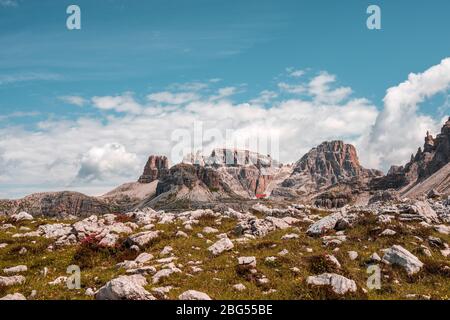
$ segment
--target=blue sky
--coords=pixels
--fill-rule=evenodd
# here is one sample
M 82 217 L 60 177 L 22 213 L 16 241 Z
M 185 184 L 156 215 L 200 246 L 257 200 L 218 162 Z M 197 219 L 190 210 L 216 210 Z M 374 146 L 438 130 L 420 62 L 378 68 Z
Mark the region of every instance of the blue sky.
M 129 95 L 134 103 L 142 105 L 151 93 L 197 91 L 202 97 L 216 95 L 223 88 L 233 88 L 227 100 L 236 105 L 256 99 L 263 91 L 278 92 L 274 104 L 292 99 L 313 100 L 311 92 L 296 97 L 288 90 L 280 90 L 282 83 L 294 86 L 310 81 L 324 72 L 335 77 L 330 83 L 336 88 L 351 88 L 352 98 L 365 98 L 381 113 L 387 89 L 405 81 L 410 73 L 421 73 L 450 55 L 450 18 L 450 2 L 445 0 L 423 1 L 366 1 L 356 0 L 338 1 L 274 1 L 260 0 L 221 1 L 215 0 L 143 1 L 105 0 L 91 1 L 39 0 L 0 0 L 0 127 L 3 133 L 16 131 L 21 138 L 55 133 L 47 130 L 49 125 L 69 123 L 68 129 L 83 120 L 92 119 L 104 124 L 112 122 L 111 117 L 121 119 L 131 116 L 126 113 L 93 105 L 92 98 Z M 421 103 L 420 112 L 439 122 L 446 115 L 449 91 L 444 88 Z M 23 195 L 42 186 L 38 178 L 28 182 L 26 178 L 16 183 L 3 172 L 2 188 L 18 190 L 13 192 L 3 192 L 5 196 Z M 23 164 L 26 169 L 17 172 L 25 177 L 31 168 L 15 151 L 0 143 L 0 157 L 3 151 L 3 164 L 18 169 Z M 82 13 L 82 30 L 70 31 L 66 29 L 66 7 L 71 4 L 80 5 Z M 106 138 L 100 143 L 118 143 L 137 157 L 140 167 L 146 154 L 161 151 L 154 144 L 142 150 L 113 136 L 108 142 Z M 379 5 L 382 11 L 382 30 L 373 31 L 366 28 L 366 9 L 370 3 Z M 75 182 L 67 178 L 64 182 L 45 181 L 51 188 L 79 188 L 95 182 Z M 294 161 L 317 140 L 329 137 L 332 133 L 305 141 L 287 160 Z M 339 134 L 336 138 L 348 138 L 356 144 L 365 133 L 357 131 Z M 80 159 L 101 142 L 84 145 L 88 150 L 72 150 L 74 158 Z M 43 159 L 40 168 L 51 170 L 53 161 Z M 77 106 L 67 96 L 83 98 Z M 130 175 L 116 180 L 131 178 L 139 169 L 134 169 Z M 305 75 L 294 77 L 293 72 L 301 70 Z M 110 183 L 96 181 L 106 189 Z M 368 126 L 373 125 L 374 119 L 368 116 Z M 187 88 L 194 83 L 199 85 L 197 89 Z M 272 108 L 270 102 L 262 108 Z M 418 142 L 415 135 L 411 145 Z M 78 172 L 75 165 L 69 168 Z

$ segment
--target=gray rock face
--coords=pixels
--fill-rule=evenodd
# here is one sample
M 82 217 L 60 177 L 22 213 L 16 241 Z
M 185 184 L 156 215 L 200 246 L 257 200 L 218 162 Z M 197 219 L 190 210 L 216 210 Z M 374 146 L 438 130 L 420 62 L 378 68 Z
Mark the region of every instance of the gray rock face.
M 179 300 L 212 300 L 208 295 L 202 292 L 197 291 L 193 290 L 189 290 L 184 292 L 179 296 Z
M 159 236 L 159 231 L 144 231 L 146 232 L 142 232 L 129 236 L 127 240 L 127 243 L 131 245 L 137 245 L 141 247 L 142 247 L 146 245 Z
M 394 245 L 386 251 L 384 255 L 382 260 L 387 263 L 402 266 L 406 270 L 409 275 L 412 275 L 420 271 L 424 264 L 415 256 L 403 247 L 399 245 Z
M 167 157 L 163 156 L 157 156 L 153 155 L 149 157 L 149 158 L 144 168 L 144 171 L 139 180 L 140 183 L 150 183 L 154 181 L 159 179 L 167 173 L 169 169 L 169 162 Z
M 3 269 L 3 272 L 7 274 L 12 274 L 26 272 L 28 270 L 27 266 L 23 265 L 19 265 L 17 266 Z
M 317 236 L 321 235 L 325 232 L 334 228 L 336 224 L 339 220 L 340 219 L 344 217 L 342 213 L 343 212 L 337 212 L 325 217 L 314 223 L 308 228 L 307 233 L 309 235 L 313 236 Z
M 141 275 L 133 275 L 131 276 L 121 276 L 108 282 L 105 286 L 99 289 L 95 296 L 96 300 L 156 300 L 149 292 L 145 290 L 143 286 L 147 285 L 146 279 Z
M 423 201 L 417 201 L 412 205 L 411 205 L 409 209 L 410 213 L 411 214 L 415 215 L 420 219 L 428 223 L 435 223 L 439 222 L 439 219 L 437 214 L 436 213 L 427 202 Z
M 380 171 L 366 169 L 361 166 L 354 146 L 345 143 L 341 141 L 324 142 L 315 148 L 312 149 L 295 164 L 292 175 L 282 183 L 281 187 L 297 190 L 302 190 L 303 193 L 311 193 L 339 183 L 357 182 L 366 183 L 371 178 L 383 175 Z
M 16 276 L 12 276 L 6 277 L 0 276 L 0 286 L 4 286 L 5 287 L 17 285 L 22 284 L 26 281 L 26 278 L 24 276 L 18 275 L 14 275 Z
M 334 292 L 341 295 L 345 294 L 349 292 L 356 292 L 357 288 L 355 281 L 349 279 L 337 274 L 331 273 L 326 273 L 316 276 L 309 276 L 307 279 L 307 283 L 311 285 L 320 286 L 330 286 Z
M 222 253 L 222 252 L 231 250 L 234 246 L 230 239 L 228 238 L 222 238 L 209 247 L 208 250 L 211 253 L 215 256 L 216 256 Z
M 238 258 L 238 262 L 239 266 L 246 267 L 248 267 L 255 268 L 257 263 L 256 260 L 257 259 L 253 256 L 248 256 L 250 257 L 240 257 Z
M 70 216 L 84 217 L 94 214 L 98 214 L 98 215 L 110 213 L 111 209 L 107 203 L 100 199 L 95 197 L 91 197 L 80 193 L 64 191 L 62 192 L 49 192 L 33 194 L 18 200 L 8 200 L 7 204 L 8 208 L 7 213 L 12 214 L 16 213 L 19 210 L 24 210 L 33 216 L 41 216 L 61 218 L 66 218 Z
M 447 165 L 450 161 L 450 118 L 443 126 L 440 133 L 435 138 L 427 132 L 424 143 L 423 149 L 419 148 L 415 155 L 413 153 L 409 162 L 405 165 L 400 167 L 392 166 L 387 175 L 381 178 L 374 179 L 371 183 L 371 187 L 377 189 L 387 189 L 392 188 L 397 189 L 406 186 L 411 190 L 413 186 L 423 181 Z M 444 187 L 444 190 L 436 190 L 435 194 L 445 190 L 448 194 L 448 183 L 442 183 L 440 187 Z M 431 189 L 429 190 L 423 190 L 425 196 Z
M 26 212 L 23 211 L 12 215 L 11 218 L 12 220 L 16 222 L 28 220 L 33 220 L 33 216 L 29 214 Z
M 9 294 L 1 298 L 0 299 L 1 300 L 27 300 L 24 295 L 23 295 L 20 293 L 15 293 L 13 294 Z
M 72 231 L 72 226 L 67 224 L 48 224 L 46 225 L 42 225 L 38 227 L 38 231 L 42 233 L 45 238 L 51 239 L 69 235 Z
M 162 269 L 155 273 L 152 278 L 153 283 L 156 284 L 163 278 L 169 277 L 171 275 L 175 273 L 179 273 L 183 272 L 178 268 L 177 269 L 173 263 L 168 264 L 165 269 Z

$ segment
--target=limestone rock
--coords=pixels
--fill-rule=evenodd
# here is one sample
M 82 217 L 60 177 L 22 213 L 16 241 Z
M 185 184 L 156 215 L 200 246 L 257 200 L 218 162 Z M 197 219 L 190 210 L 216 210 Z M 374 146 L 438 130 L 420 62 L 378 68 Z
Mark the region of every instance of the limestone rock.
M 29 214 L 26 212 L 23 211 L 16 214 L 13 214 L 11 217 L 12 220 L 16 222 L 29 220 L 33 220 L 33 216 Z
M 357 288 L 355 281 L 349 279 L 340 275 L 333 273 L 326 273 L 316 276 L 309 276 L 307 279 L 307 283 L 311 285 L 322 286 L 331 286 L 332 290 L 336 293 L 341 295 L 345 294 L 349 292 L 356 292 Z
M 12 276 L 6 277 L 0 276 L 0 286 L 5 286 L 5 287 L 17 285 L 19 284 L 23 284 L 26 280 L 25 276 L 17 275 L 16 276 Z
M 158 231 L 145 231 L 130 236 L 128 237 L 127 242 L 130 246 L 133 245 L 137 245 L 141 247 L 143 247 L 159 236 L 160 232 Z
M 216 256 L 222 253 L 222 252 L 231 250 L 234 246 L 230 239 L 228 238 L 222 238 L 209 247 L 208 250 L 210 252 L 215 256 Z
M 383 257 L 383 261 L 387 263 L 402 266 L 406 270 L 409 275 L 412 275 L 420 271 L 424 264 L 415 256 L 403 247 L 399 245 L 394 245 L 386 251 Z
M 208 295 L 202 292 L 197 291 L 193 290 L 189 290 L 184 292 L 179 296 L 179 300 L 212 300 Z
M 121 276 L 112 280 L 107 283 L 96 293 L 95 298 L 98 300 L 156 300 L 149 292 L 144 289 L 144 286 L 148 284 L 144 276 L 138 275 L 133 275 L 131 276 Z
M 27 300 L 24 295 L 23 295 L 20 293 L 15 293 L 13 294 L 9 294 L 1 298 L 0 299 L 1 300 Z

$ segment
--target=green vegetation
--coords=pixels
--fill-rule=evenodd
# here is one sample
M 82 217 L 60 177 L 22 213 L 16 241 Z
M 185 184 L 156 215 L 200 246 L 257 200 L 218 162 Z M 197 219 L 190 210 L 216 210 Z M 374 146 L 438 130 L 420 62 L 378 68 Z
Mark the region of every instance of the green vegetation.
M 236 243 L 233 250 L 213 258 L 206 249 L 217 240 L 216 234 L 205 234 L 203 239 L 197 236 L 206 225 L 227 233 L 232 240 L 236 238 L 233 232 L 236 220 L 223 218 L 218 225 L 214 217 L 203 217 L 191 231 L 186 231 L 180 223 L 166 224 L 157 224 L 154 229 L 163 231 L 162 235 L 148 246 L 145 251 L 154 255 L 156 260 L 164 247 L 170 244 L 183 272 L 161 280 L 159 284 L 153 286 L 150 275 L 147 288 L 150 292 L 153 287 L 174 286 L 168 296 L 175 300 L 181 292 L 192 289 L 204 292 L 214 299 L 404 299 L 407 294 L 428 295 L 433 299 L 450 299 L 450 263 L 435 247 L 431 246 L 432 258 L 417 249 L 421 244 L 417 236 L 426 240 L 428 236 L 437 236 L 449 244 L 450 236 L 439 234 L 418 224 L 407 224 L 393 223 L 389 227 L 398 233 L 392 237 L 379 237 L 380 230 L 372 217 L 367 215 L 358 225 L 346 231 L 347 240 L 340 245 L 337 252 L 334 247 L 325 247 L 320 238 L 313 238 L 304 234 L 308 224 L 299 223 L 293 228 L 275 231 L 263 238 L 251 240 L 245 243 Z M 75 246 L 65 247 L 51 251 L 46 248 L 54 241 L 43 238 L 11 238 L 21 225 L 35 231 L 38 225 L 53 222 L 49 220 L 39 219 L 34 222 L 23 222 L 16 224 L 16 229 L 0 230 L 0 242 L 9 244 L 0 250 L 0 269 L 25 264 L 29 270 L 23 273 L 27 281 L 21 285 L 0 289 L 0 296 L 10 293 L 19 292 L 29 297 L 33 289 L 37 291 L 36 299 L 93 299 L 83 294 L 87 288 L 100 288 L 108 281 L 125 273 L 114 266 L 119 262 L 136 258 L 137 253 L 123 245 L 110 249 L 98 247 L 95 243 L 85 242 Z M 402 268 L 380 264 L 382 271 L 382 289 L 364 292 L 361 288 L 366 288 L 368 258 L 375 252 L 382 256 L 382 249 L 398 244 L 414 253 L 425 265 L 422 271 L 410 278 Z M 352 295 L 338 296 L 328 288 L 311 287 L 306 284 L 306 277 L 325 272 L 335 272 L 357 282 L 358 291 Z M 80 265 L 82 273 L 80 290 L 68 290 L 64 283 L 57 285 L 47 284 L 60 276 L 66 276 L 67 267 L 73 264 Z M 241 256 L 256 256 L 258 274 L 263 274 L 271 281 L 267 284 L 259 285 L 255 278 L 237 269 L 237 259 Z M 340 270 L 324 256 L 328 254 L 333 254 L 343 266 Z M 202 272 L 192 273 L 190 261 L 201 261 Z M 293 232 L 298 234 L 299 238 L 291 240 L 281 240 L 282 236 Z M 234 291 L 232 285 L 243 283 L 247 289 L 241 292 Z M 358 258 L 352 261 L 347 254 L 350 250 L 358 252 Z M 189 238 L 174 236 L 179 229 L 189 234 Z M 277 254 L 284 249 L 289 250 L 288 254 L 281 256 Z M 278 257 L 275 261 L 264 261 L 269 256 Z M 19 254 L 21 248 L 27 248 L 27 253 Z M 44 268 L 48 268 L 47 276 L 42 275 Z M 308 253 L 307 248 L 313 249 Z

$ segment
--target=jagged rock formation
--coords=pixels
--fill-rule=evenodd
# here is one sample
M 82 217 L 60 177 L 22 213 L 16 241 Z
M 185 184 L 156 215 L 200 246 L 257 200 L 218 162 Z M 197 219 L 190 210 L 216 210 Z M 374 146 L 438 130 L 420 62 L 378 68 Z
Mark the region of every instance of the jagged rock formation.
M 415 155 L 411 155 L 410 161 L 404 166 L 392 166 L 386 176 L 379 178 L 373 179 L 370 184 L 372 189 L 380 190 L 391 189 L 399 189 L 402 194 L 410 196 L 417 196 L 422 193 L 426 194 L 431 188 L 438 187 L 443 193 L 448 193 L 449 177 L 450 171 L 447 165 L 450 161 L 450 119 L 442 126 L 441 133 L 434 138 L 428 131 L 425 138 L 423 149 L 419 148 Z
M 269 156 L 261 155 L 257 153 L 244 150 L 214 149 L 208 157 L 200 154 L 186 156 L 181 164 L 176 165 L 160 175 L 155 197 L 145 200 L 140 206 L 153 206 L 164 202 L 168 203 L 176 201 L 185 200 L 196 202 L 206 202 L 221 199 L 250 199 L 270 193 L 269 190 L 273 189 L 277 182 L 286 176 L 286 170 L 289 174 L 291 169 L 281 166 Z
M 61 192 L 50 192 L 33 194 L 18 200 L 9 200 L 1 202 L 0 213 L 11 215 L 21 211 L 25 211 L 34 216 L 61 217 L 66 217 L 70 215 L 75 216 L 87 216 L 93 214 L 106 214 L 112 212 L 113 210 L 110 206 L 103 201 L 95 197 L 91 197 L 80 193 L 74 192 L 65 191 Z
M 166 156 L 157 156 L 153 155 L 149 157 L 149 158 L 144 168 L 143 174 L 140 177 L 138 181 L 141 183 L 150 183 L 161 178 L 162 176 L 166 174 L 169 168 L 169 162 Z
M 336 184 L 356 184 L 363 185 L 367 184 L 370 179 L 382 175 L 380 171 L 376 170 L 366 169 L 360 165 L 355 147 L 340 141 L 332 141 L 330 142 L 324 142 L 317 147 L 312 149 L 297 162 L 290 177 L 283 181 L 280 187 L 274 190 L 272 195 L 289 197 L 296 196 L 304 196 L 309 194 L 318 193 Z
M 236 193 L 243 197 L 252 197 L 258 194 L 265 194 L 271 183 L 276 177 L 280 170 L 280 164 L 269 156 L 263 155 L 246 150 L 214 149 L 209 157 L 205 157 L 199 154 L 195 155 L 189 155 L 184 159 L 183 163 L 189 163 L 206 168 L 212 168 L 218 172 L 222 180 Z

